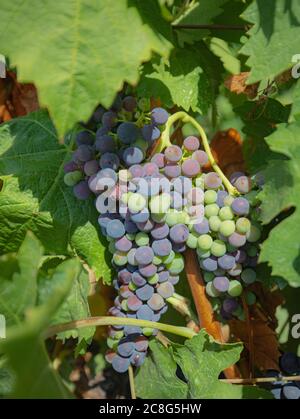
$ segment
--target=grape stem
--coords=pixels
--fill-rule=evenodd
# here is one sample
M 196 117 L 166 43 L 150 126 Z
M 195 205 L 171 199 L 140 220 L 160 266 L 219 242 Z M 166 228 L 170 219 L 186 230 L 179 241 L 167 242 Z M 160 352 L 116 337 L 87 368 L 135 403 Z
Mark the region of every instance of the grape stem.
M 209 144 L 208 139 L 204 130 L 202 126 L 192 117 L 183 111 L 179 111 L 169 117 L 166 123 L 164 131 L 162 133 L 160 143 L 157 147 L 156 152 L 161 152 L 165 148 L 172 145 L 170 139 L 170 130 L 172 126 L 176 121 L 180 120 L 184 123 L 189 123 L 193 125 L 197 130 L 201 138 L 204 149 L 208 156 L 210 164 L 215 172 L 218 173 L 229 194 L 235 196 L 240 195 L 236 188 L 232 185 L 220 168 L 217 163 L 211 151 Z
M 100 316 L 98 317 L 92 317 L 85 319 L 60 324 L 49 327 L 45 332 L 44 337 L 48 338 L 62 332 L 77 329 L 96 326 L 123 325 L 135 326 L 156 329 L 171 333 L 180 336 L 190 339 L 197 334 L 189 328 L 185 327 L 174 326 L 172 325 L 144 320 L 128 318 L 107 316 Z
M 131 364 L 128 369 L 129 380 L 130 386 L 131 397 L 132 399 L 136 399 L 136 395 L 134 379 L 134 374 L 133 369 Z

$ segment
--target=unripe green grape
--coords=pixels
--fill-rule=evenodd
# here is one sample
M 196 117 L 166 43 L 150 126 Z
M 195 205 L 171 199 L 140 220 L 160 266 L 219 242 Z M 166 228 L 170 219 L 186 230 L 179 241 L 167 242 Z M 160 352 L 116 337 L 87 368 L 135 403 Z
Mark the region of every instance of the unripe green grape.
M 138 247 L 144 246 L 148 245 L 149 241 L 149 235 L 143 232 L 138 232 L 135 237 L 135 241 Z
M 110 253 L 114 254 L 116 250 L 115 243 L 114 241 L 110 241 L 108 247 Z
M 196 249 L 197 247 L 198 241 L 198 237 L 191 233 L 189 235 L 186 243 L 188 247 L 192 249 Z
M 128 207 L 131 211 L 136 212 L 138 212 L 145 208 L 147 202 L 144 196 L 138 193 L 134 193 L 130 195 L 128 199 Z
M 126 238 L 131 241 L 134 241 L 135 239 L 136 234 L 132 233 L 126 233 Z
M 166 217 L 166 222 L 169 227 L 171 227 L 177 224 L 178 216 L 179 213 L 175 210 L 174 209 L 170 209 L 167 214 Z
M 207 292 L 208 296 L 213 297 L 218 297 L 220 294 L 220 292 L 215 289 L 212 282 L 208 282 L 206 285 L 206 294 Z
M 226 245 L 223 241 L 219 240 L 215 240 L 212 244 L 210 250 L 212 255 L 219 257 L 223 256 L 226 252 Z
M 133 196 L 133 192 L 125 192 L 127 193 L 123 193 L 121 197 L 121 202 L 125 205 L 129 204 L 128 203 L 129 198 L 132 194 Z
M 208 249 L 208 251 L 201 249 L 197 248 L 196 250 L 197 254 L 199 257 L 204 259 L 210 257 L 211 255 L 211 253 Z
M 203 275 L 204 281 L 208 283 L 209 282 L 213 280 L 215 276 L 213 272 L 204 272 Z
M 231 245 L 228 241 L 226 244 L 227 252 L 230 253 L 235 252 L 237 250 L 235 246 Z
M 240 275 L 243 269 L 242 265 L 238 263 L 236 263 L 236 264 L 232 269 L 228 270 L 229 275 L 235 277 Z
M 229 206 L 229 208 L 234 200 L 234 197 L 230 195 L 227 195 L 224 199 L 224 204 L 225 206 Z
M 172 262 L 173 261 L 175 256 L 175 253 L 172 249 L 170 253 L 170 254 L 166 256 L 162 257 L 162 261 L 164 264 L 168 264 Z
M 254 305 L 256 302 L 256 295 L 252 292 L 248 291 L 250 292 L 247 292 L 245 298 L 248 305 Z
M 128 308 L 127 299 L 123 299 L 121 303 L 121 307 L 123 311 L 128 311 Z
M 142 328 L 142 331 L 143 335 L 147 337 L 151 337 L 153 334 L 154 329 L 153 328 L 145 327 L 146 328 Z
M 179 224 L 184 224 L 188 225 L 190 221 L 190 217 L 187 212 L 183 210 L 183 211 L 178 212 L 178 216 L 177 220 Z
M 207 234 L 205 234 L 198 237 L 198 248 L 202 250 L 206 251 L 210 250 L 211 246 L 212 246 L 213 240 L 211 236 Z
M 113 261 L 117 266 L 121 266 L 126 265 L 128 261 L 127 258 L 127 254 L 123 252 L 117 251 L 113 254 Z
M 238 219 L 237 218 L 236 225 L 236 231 L 241 234 L 245 234 L 250 230 L 251 226 L 251 223 L 248 218 L 242 217 Z
M 224 220 L 226 221 L 222 221 L 220 227 L 219 226 L 219 231 L 224 237 L 228 237 L 232 234 L 234 233 L 235 229 L 235 225 L 234 221 L 230 220 Z
M 69 172 L 64 175 L 64 183 L 68 186 L 73 186 L 77 184 L 80 181 L 82 177 L 82 172 L 78 171 L 72 171 L 74 172 Z
M 251 243 L 255 242 L 259 240 L 261 236 L 261 232 L 260 232 L 259 228 L 254 225 L 251 225 L 250 230 L 246 233 L 247 241 Z
M 184 260 L 181 254 L 175 254 L 175 256 L 173 260 L 170 264 L 166 265 L 167 269 L 169 270 L 171 275 L 177 275 L 184 270 Z
M 203 174 L 200 175 L 202 176 L 197 177 L 195 181 L 195 186 L 198 187 L 203 190 L 204 188 L 204 181 L 205 175 Z
M 167 214 L 151 214 L 151 217 L 154 222 L 158 223 L 162 223 L 166 221 Z
M 210 229 L 214 232 L 220 231 L 219 230 L 221 224 L 221 221 L 219 217 L 217 216 L 211 216 L 209 219 L 209 223 Z
M 253 269 L 249 268 L 246 268 L 246 269 L 242 271 L 241 276 L 242 280 L 248 285 L 254 283 L 256 280 L 256 273 Z
M 157 266 L 161 264 L 162 262 L 162 258 L 161 258 L 158 256 L 154 255 L 154 257 L 152 263 Z
M 119 182 L 121 183 L 124 182 L 126 184 L 128 180 L 130 180 L 132 177 L 131 172 L 130 174 L 129 170 L 125 169 L 120 169 L 122 170 L 119 170 L 118 174 L 119 178 Z
M 116 350 L 118 345 L 119 339 L 114 339 L 110 337 L 108 337 L 106 341 L 108 348 Z
M 205 204 L 212 204 L 216 202 L 217 198 L 217 192 L 213 190 L 207 190 L 204 194 L 204 200 Z
M 130 282 L 128 286 L 128 288 L 132 291 L 134 291 L 138 288 L 137 285 L 132 282 Z
M 159 277 L 157 273 L 155 274 L 147 279 L 147 280 L 149 284 L 154 285 L 158 283 Z
M 243 288 L 241 284 L 238 280 L 231 280 L 229 285 L 228 294 L 232 297 L 237 297 L 241 295 L 243 290 Z
M 219 216 L 222 221 L 229 220 L 231 220 L 235 217 L 234 216 L 233 212 L 229 206 L 225 206 L 221 208 L 219 212 Z
M 257 255 L 258 251 L 257 247 L 254 245 L 252 245 L 248 247 L 246 251 L 248 256 L 253 257 L 255 257 Z
M 170 195 L 166 193 L 161 193 L 163 194 L 153 197 L 150 201 L 149 206 L 151 213 L 162 214 L 160 213 L 165 213 L 169 210 L 171 203 L 171 199 Z
M 217 204 L 209 204 L 205 206 L 205 216 L 208 218 L 215 215 L 218 215 L 220 209 L 219 208 Z

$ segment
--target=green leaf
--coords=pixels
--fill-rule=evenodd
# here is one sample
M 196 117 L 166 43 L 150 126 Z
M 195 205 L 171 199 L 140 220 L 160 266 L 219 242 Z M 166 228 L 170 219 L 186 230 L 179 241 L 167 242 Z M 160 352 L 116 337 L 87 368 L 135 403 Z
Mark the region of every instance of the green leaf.
M 156 340 L 152 340 L 150 343 L 150 352 L 143 366 L 139 369 L 135 379 L 135 383 L 138 397 L 145 399 L 185 399 L 187 396 L 187 384 L 185 383 L 176 376 L 177 365 L 172 356 L 172 350 L 164 347 L 161 343 Z
M 209 42 L 209 46 L 211 50 L 216 56 L 220 58 L 223 64 L 225 69 L 232 74 L 239 74 L 241 70 L 241 65 L 240 61 L 236 58 L 234 54 L 231 50 L 227 42 L 222 39 L 214 37 L 212 38 L 211 38 Z
M 90 286 L 87 273 L 82 268 L 73 280 L 72 286 L 70 291 L 62 305 L 51 319 L 51 325 L 79 320 L 90 317 L 90 312 L 88 302 L 88 295 Z M 38 305 L 43 304 L 55 290 L 61 281 L 62 274 L 64 276 L 64 271 L 60 269 L 60 264 L 56 269 L 41 271 L 39 275 L 38 290 Z M 90 328 L 76 329 L 62 333 L 57 336 L 60 339 L 74 338 L 83 339 L 87 341 L 91 340 L 95 332 L 95 328 L 91 327 Z
M 300 2 L 288 2 L 285 0 L 254 0 L 245 11 L 242 16 L 245 20 L 253 24 L 252 28 L 247 32 L 249 37 L 246 41 L 240 52 L 249 57 L 246 63 L 250 68 L 250 75 L 247 81 L 250 84 L 262 80 L 272 80 L 274 77 L 292 66 L 292 58 L 299 50 L 300 5 Z
M 136 381 L 138 396 L 142 398 L 165 398 L 210 399 L 229 398 L 233 399 L 254 398 L 272 398 L 269 392 L 254 387 L 234 385 L 219 381 L 219 374 L 225 369 L 238 361 L 243 347 L 240 343 L 228 344 L 220 344 L 216 342 L 203 330 L 201 332 L 183 345 L 175 344 L 170 348 L 166 348 L 161 344 L 157 342 L 152 342 L 150 346 L 151 352 L 149 357 L 139 371 L 136 377 Z M 180 380 L 176 374 L 177 370 L 177 363 L 187 382 Z
M 262 191 L 259 196 L 262 202 L 261 209 L 261 220 L 265 225 L 274 219 L 282 212 L 290 209 L 294 209 L 293 215 L 286 214 L 287 217 L 271 230 L 270 234 L 261 247 L 260 261 L 264 262 L 268 262 L 272 269 L 272 275 L 282 277 L 288 281 L 291 286 L 300 286 L 300 279 L 299 236 L 297 227 L 300 222 L 299 202 L 300 192 L 300 147 L 299 143 L 300 127 L 300 122 L 296 122 L 288 125 L 284 124 L 279 125 L 278 129 L 266 139 L 266 140 L 272 152 L 281 153 L 281 160 L 271 160 L 268 165 L 264 173 L 266 182 Z
M 71 150 L 66 146 L 59 144 L 55 130 L 46 112 L 36 112 L 24 117 L 15 119 L 0 127 L 0 174 L 4 182 L 0 197 L 0 252 L 4 253 L 17 250 L 29 229 L 39 238 L 47 252 L 58 254 L 68 254 L 70 246 L 76 253 L 82 257 L 95 272 L 97 277 L 102 276 L 105 282 L 109 283 L 111 279 L 111 269 L 107 263 L 108 257 L 105 252 L 107 246 L 104 239 L 98 234 L 97 215 L 92 200 L 79 202 L 73 195 L 72 190 L 63 183 L 63 166 L 71 157 Z
M 99 102 L 106 106 L 110 106 L 117 91 L 121 88 L 124 81 L 134 84 L 138 82 L 138 68 L 141 63 L 150 59 L 152 50 L 164 56 L 168 54 L 171 44 L 159 30 L 154 31 L 140 15 L 134 3 L 123 0 L 114 1 L 108 0 L 95 1 L 89 0 L 67 0 L 57 3 L 50 0 L 41 1 L 37 0 L 28 1 L 16 0 L 13 4 L 8 0 L 3 0 L 1 4 L 0 21 L 5 22 L 0 29 L 0 50 L 9 57 L 11 65 L 18 67 L 18 81 L 33 81 L 37 87 L 41 104 L 48 107 L 61 137 L 77 120 L 86 120 Z M 148 0 L 153 9 L 153 19 L 160 18 L 156 0 Z
M 43 251 L 40 242 L 30 233 L 28 233 L 17 254 L 0 256 L 0 313 L 5 316 L 7 326 L 18 324 L 22 321 L 24 313 L 30 308 L 34 306 L 37 298 L 37 275 L 39 266 Z
M 157 60 L 151 65 L 145 65 L 141 81 L 138 86 L 138 94 L 147 97 L 159 97 L 165 106 L 170 107 L 177 105 L 187 111 L 191 110 L 195 112 L 206 113 L 209 107 L 213 102 L 215 98 L 220 80 L 220 72 L 222 68 L 219 61 L 208 49 L 204 43 L 199 43 L 196 47 L 177 48 L 172 52 L 169 60 Z

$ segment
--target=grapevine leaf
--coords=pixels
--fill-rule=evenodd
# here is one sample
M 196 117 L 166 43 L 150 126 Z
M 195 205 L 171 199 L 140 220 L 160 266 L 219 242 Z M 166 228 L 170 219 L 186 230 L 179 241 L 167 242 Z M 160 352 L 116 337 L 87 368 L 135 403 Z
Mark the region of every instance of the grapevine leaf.
M 260 261 L 267 262 L 271 266 L 273 275 L 283 277 L 293 286 L 300 286 L 300 271 L 299 240 L 297 226 L 300 222 L 299 208 L 300 184 L 300 169 L 299 165 L 300 157 L 299 137 L 300 131 L 300 122 L 296 122 L 288 125 L 284 124 L 280 124 L 275 132 L 265 139 L 272 151 L 282 156 L 280 160 L 270 160 L 265 172 L 265 185 L 259 196 L 262 202 L 261 209 L 261 219 L 264 224 L 267 224 L 282 212 L 290 209 L 294 209 L 293 214 L 287 217 L 271 230 L 269 236 L 262 245 L 261 250 Z
M 209 107 L 214 100 L 220 80 L 220 73 L 222 69 L 220 62 L 208 49 L 203 43 L 199 43 L 197 47 L 181 48 L 176 49 L 172 52 L 169 60 L 158 59 L 151 65 L 146 65 L 143 72 L 141 82 L 139 83 L 138 90 L 139 95 L 147 97 L 159 97 L 166 106 L 171 107 L 175 104 L 187 111 L 191 110 L 195 112 L 206 113 Z
M 96 211 L 90 201 L 80 202 L 73 196 L 71 188 L 65 186 L 63 180 L 63 165 L 70 160 L 71 150 L 66 146 L 59 144 L 54 128 L 46 112 L 40 111 L 21 118 L 15 119 L 0 127 L 0 173 L 4 182 L 0 197 L 0 226 L 1 230 L 0 249 L 2 253 L 16 251 L 23 240 L 27 230 L 33 231 L 48 252 L 58 254 L 68 254 L 69 246 L 84 259 L 95 272 L 97 277 L 102 276 L 105 282 L 110 282 L 111 273 L 105 252 L 106 246 L 103 239 L 98 236 Z
M 38 89 L 40 103 L 48 107 L 61 137 L 77 120 L 86 120 L 99 102 L 106 106 L 110 106 L 117 91 L 121 88 L 124 81 L 134 84 L 138 82 L 138 68 L 141 62 L 149 60 L 153 51 L 165 56 L 169 52 L 171 44 L 158 29 L 154 30 L 143 20 L 134 4 L 123 0 L 114 1 L 106 0 L 95 2 L 88 0 L 68 0 L 56 3 L 50 0 L 42 2 L 38 0 L 29 1 L 16 0 L 12 6 L 10 0 L 5 0 L 1 2 L 0 19 L 2 23 L 0 31 L 0 50 L 9 57 L 11 65 L 18 67 L 18 77 L 20 81 L 34 81 Z M 152 5 L 153 21 L 159 11 L 155 0 L 147 0 Z
M 74 278 L 71 289 L 65 300 L 51 320 L 51 325 L 61 323 L 65 323 L 90 317 L 90 312 L 88 302 L 89 282 L 87 273 L 82 269 L 75 278 Z M 38 304 L 43 304 L 53 292 L 61 280 L 61 275 L 64 273 L 59 270 L 59 264 L 58 268 L 52 272 L 46 271 L 41 271 L 39 276 L 38 289 Z M 89 341 L 93 336 L 96 329 L 92 327 L 90 328 L 76 329 L 66 332 L 58 334 L 58 338 L 62 339 L 73 338 L 83 339 Z
M 35 305 L 37 294 L 37 277 L 39 264 L 41 259 L 43 250 L 38 240 L 30 233 L 28 233 L 17 254 L 7 254 L 0 257 L 0 313 L 5 316 L 7 326 L 18 324 L 22 321 L 24 312 Z
M 240 52 L 249 57 L 246 63 L 250 68 L 250 76 L 248 80 L 248 84 L 263 80 L 271 80 L 280 73 L 292 66 L 292 58 L 298 50 L 299 44 L 300 10 L 300 2 L 286 2 L 286 0 L 278 0 L 275 2 L 272 0 L 256 0 L 248 6 L 242 16 L 245 20 L 253 24 L 252 28 L 248 32 L 249 37 L 246 41 Z
M 241 64 L 239 60 L 238 60 L 233 52 L 230 48 L 227 42 L 222 39 L 215 37 L 214 37 L 210 39 L 209 46 L 211 50 L 216 56 L 220 58 L 224 66 L 224 67 L 229 73 L 234 74 L 239 74 L 240 72 Z
M 211 340 L 210 336 L 203 330 L 190 340 L 187 340 L 184 345 L 173 344 L 171 348 L 166 348 L 161 344 L 157 342 L 151 342 L 150 347 L 151 351 L 150 356 L 137 374 L 136 380 L 138 395 L 143 398 L 186 398 L 190 399 L 197 398 L 206 399 L 229 398 L 237 399 L 248 398 L 271 398 L 270 393 L 256 388 L 245 386 L 237 386 L 219 381 L 219 376 L 222 371 L 239 360 L 242 347 L 241 343 L 229 344 L 220 344 Z M 185 378 L 186 382 L 180 380 L 176 374 L 176 363 L 180 367 L 181 371 Z
M 177 366 L 171 354 L 171 350 L 164 347 L 160 342 L 154 340 L 150 342 L 150 352 L 142 368 L 140 368 L 136 376 L 135 381 L 138 396 L 144 399 L 152 398 L 153 399 L 185 399 L 187 396 L 187 385 L 176 376 L 176 372 Z

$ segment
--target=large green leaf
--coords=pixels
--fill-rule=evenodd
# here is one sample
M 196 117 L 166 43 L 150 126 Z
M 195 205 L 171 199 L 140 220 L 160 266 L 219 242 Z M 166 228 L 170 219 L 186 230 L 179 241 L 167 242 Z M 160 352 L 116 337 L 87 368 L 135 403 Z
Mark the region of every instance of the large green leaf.
M 219 61 L 208 49 L 204 43 L 199 43 L 194 47 L 178 48 L 173 50 L 169 60 L 158 59 L 152 65 L 148 64 L 145 67 L 138 88 L 139 95 L 149 97 L 153 96 L 160 98 L 165 106 L 171 107 L 175 104 L 187 111 L 191 110 L 195 112 L 206 113 L 209 107 L 214 100 L 217 92 L 221 76 L 222 67 Z
M 223 398 L 227 399 L 260 398 L 271 398 L 270 393 L 254 387 L 244 386 L 237 386 L 219 381 L 219 375 L 223 370 L 237 362 L 239 359 L 242 348 L 241 343 L 229 344 L 220 344 L 212 340 L 210 336 L 203 330 L 201 332 L 183 345 L 175 344 L 170 348 L 166 348 L 161 344 L 157 342 L 151 344 L 151 353 L 145 364 L 139 371 L 136 378 L 137 390 L 139 396 L 143 398 L 183 398 L 192 399 L 196 398 L 207 399 L 216 399 Z M 177 377 L 177 364 L 178 364 L 184 376 L 185 382 Z
M 250 76 L 246 82 L 250 83 L 256 82 L 262 80 L 271 80 L 278 74 L 292 66 L 292 57 L 298 52 L 299 48 L 300 12 L 300 3 L 297 1 L 275 0 L 255 0 L 246 10 L 242 16 L 245 20 L 253 24 L 252 28 L 248 32 L 249 37 L 246 41 L 240 52 L 248 56 L 247 64 L 250 68 Z
M 65 186 L 63 180 L 63 166 L 70 158 L 71 151 L 67 146 L 59 145 L 55 130 L 46 112 L 36 112 L 22 118 L 18 118 L 0 127 L 0 175 L 4 182 L 0 197 L 0 253 L 15 251 L 23 240 L 27 230 L 33 231 L 48 252 L 59 254 L 66 254 L 70 246 L 77 253 L 86 260 L 97 276 L 102 276 L 106 282 L 110 281 L 111 272 L 105 256 L 106 245 L 98 233 L 96 212 L 91 200 L 83 202 L 78 201 L 72 194 L 72 189 Z
M 141 62 L 150 60 L 152 50 L 162 55 L 168 55 L 171 45 L 164 35 L 169 32 L 164 28 L 164 34 L 156 27 L 154 31 L 142 15 L 141 17 L 136 6 L 142 1 L 129 2 L 125 0 L 112 1 L 108 0 L 95 1 L 91 0 L 67 0 L 58 2 L 33 0 L 18 0 L 14 1 L 5 0 L 1 1 L 0 17 L 1 24 L 0 33 L 0 51 L 9 57 L 12 66 L 17 66 L 19 81 L 34 81 L 38 88 L 40 102 L 49 108 L 60 136 L 78 120 L 86 120 L 99 102 L 106 106 L 110 106 L 117 91 L 121 88 L 124 81 L 134 84 L 138 81 L 138 68 Z M 152 7 L 152 21 L 160 18 L 159 9 L 155 0 L 146 0 Z
M 269 236 L 262 245 L 261 250 L 260 261 L 267 262 L 271 266 L 273 275 L 283 277 L 293 286 L 300 286 L 300 252 L 298 227 L 300 223 L 300 214 L 299 210 L 300 200 L 300 145 L 299 141 L 300 131 L 300 122 L 296 122 L 288 125 L 282 123 L 275 132 L 265 139 L 272 151 L 277 153 L 281 153 L 282 159 L 270 160 L 265 172 L 265 178 L 266 182 L 262 191 L 258 196 L 262 200 L 261 211 L 261 219 L 263 223 L 267 224 L 278 216 L 281 212 L 285 212 L 290 209 L 294 209 L 293 214 L 287 217 L 271 230 Z

